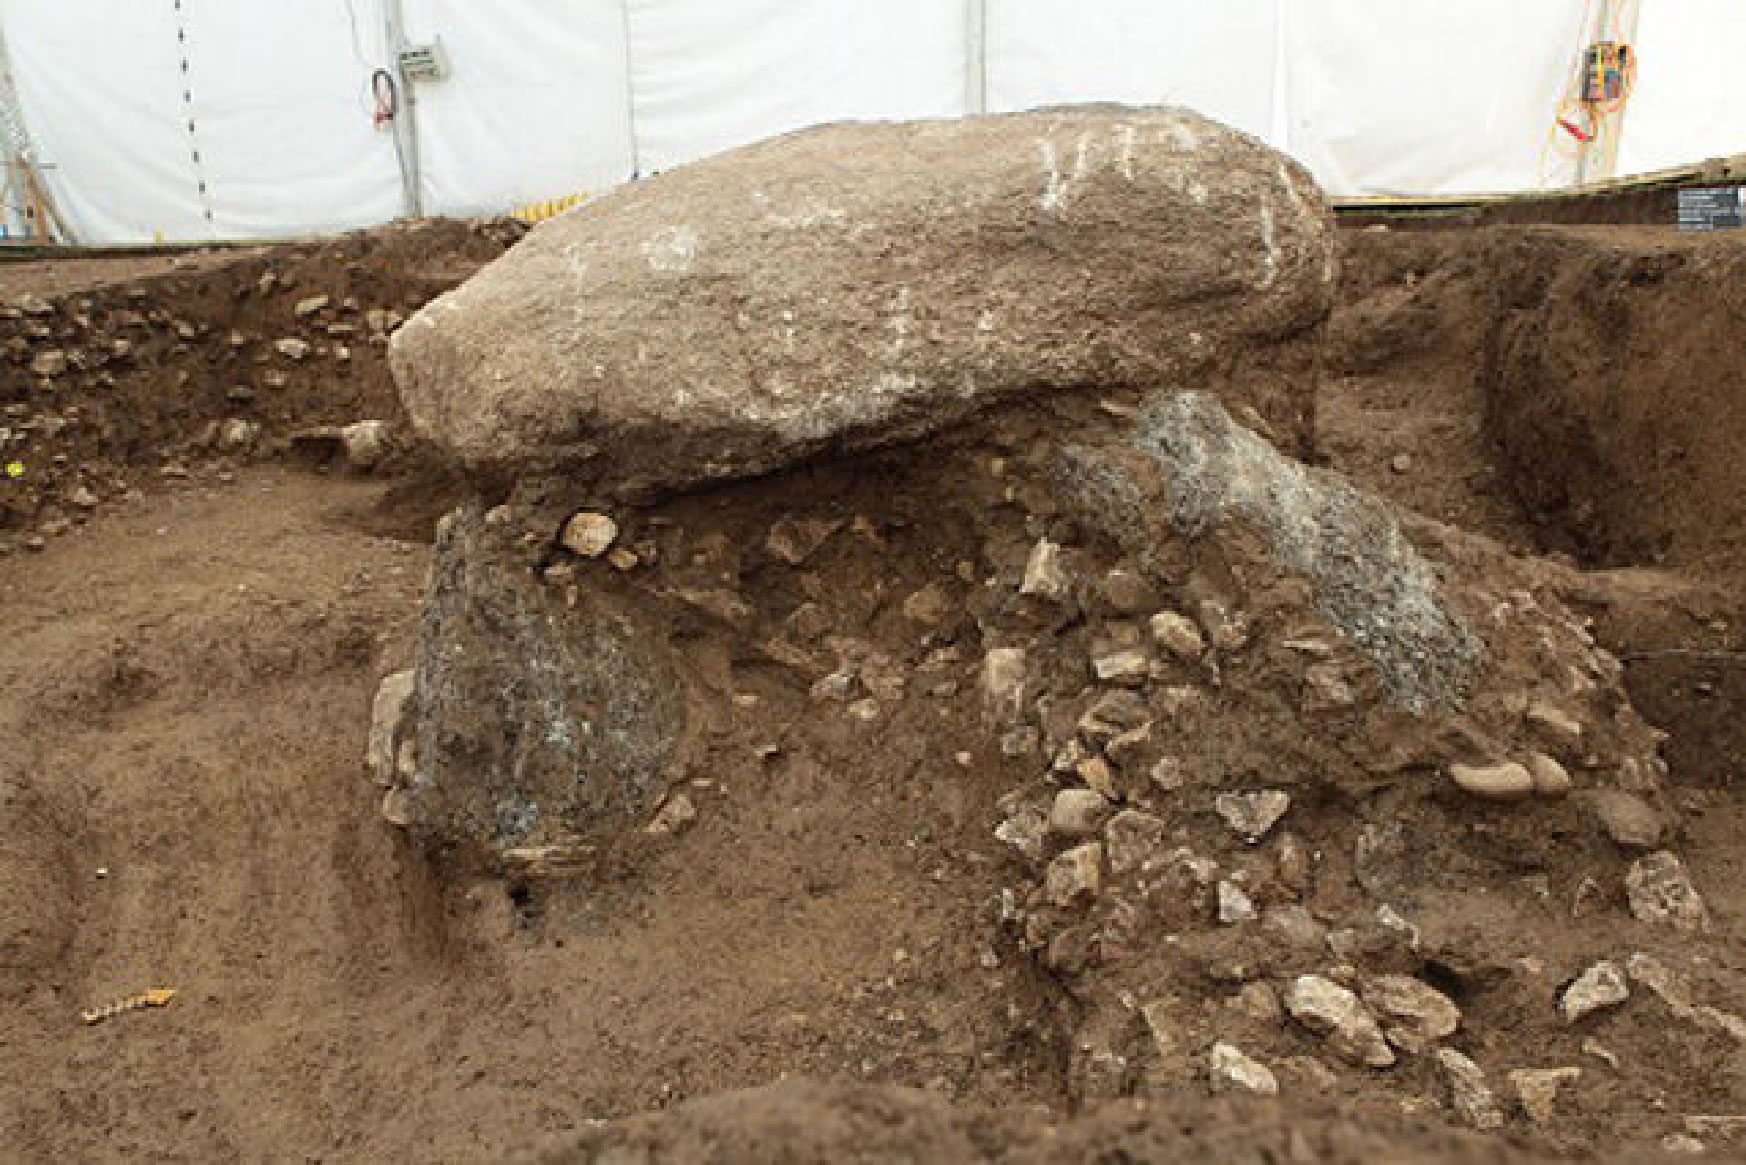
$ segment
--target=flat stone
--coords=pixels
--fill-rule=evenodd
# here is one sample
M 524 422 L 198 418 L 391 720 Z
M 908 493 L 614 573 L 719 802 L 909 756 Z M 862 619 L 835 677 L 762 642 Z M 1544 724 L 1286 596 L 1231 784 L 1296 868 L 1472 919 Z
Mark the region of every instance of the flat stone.
M 1449 1093 L 1450 1107 L 1463 1122 L 1476 1129 L 1490 1131 L 1501 1128 L 1505 1122 L 1505 1114 L 1495 1094 L 1488 1085 L 1483 1072 L 1472 1059 L 1454 1049 L 1438 1048 L 1433 1054 Z
M 294 316 L 299 319 L 304 319 L 318 313 L 328 307 L 331 301 L 330 297 L 326 295 L 316 295 L 299 300 L 295 305 L 293 311 Z
M 541 225 L 501 258 L 416 314 L 390 338 L 389 360 L 414 429 L 468 469 L 543 467 L 598 497 L 650 496 L 920 439 L 1012 401 L 1045 402 L 1050 394 L 1185 382 L 1273 339 L 1299 335 L 1325 315 L 1335 282 L 1331 217 L 1312 179 L 1298 164 L 1252 138 L 1185 111 L 1099 106 L 915 122 L 843 122 L 806 129 L 670 169 Z
M 1375 1018 L 1352 991 L 1322 976 L 1305 974 L 1293 980 L 1282 998 L 1286 1009 L 1302 1026 L 1324 1038 L 1330 1051 L 1353 1064 L 1381 1068 L 1392 1066 L 1397 1060 Z
M 1628 871 L 1625 880 L 1628 900 L 1633 915 L 1642 922 L 1664 925 L 1688 934 L 1708 933 L 1711 924 L 1708 910 L 1679 858 L 1669 851 L 1656 851 L 1637 860 Z
M 1249 792 L 1229 792 L 1216 795 L 1214 802 L 1215 812 L 1230 828 L 1250 844 L 1258 844 L 1286 814 L 1292 804 L 1289 794 L 1279 790 L 1262 790 Z
M 1099 681 L 1128 686 L 1139 686 L 1149 678 L 1151 662 L 1149 656 L 1141 649 L 1125 649 L 1098 656 L 1092 660 L 1092 672 Z
M 1208 1054 L 1208 1072 L 1209 1084 L 1213 1093 L 1241 1092 L 1270 1097 L 1278 1095 L 1279 1087 L 1273 1071 L 1247 1055 L 1233 1045 L 1221 1042 L 1214 1045 Z
M 619 535 L 619 527 L 616 521 L 607 514 L 589 511 L 575 513 L 565 524 L 560 539 L 561 544 L 572 553 L 587 559 L 599 558 L 610 548 Z
M 1363 1001 L 1379 1018 L 1389 1042 L 1403 1051 L 1420 1054 L 1459 1029 L 1462 1017 L 1459 1007 L 1443 993 L 1413 977 L 1401 975 L 1382 975 L 1365 980 L 1361 993 Z
M 1483 766 L 1451 764 L 1448 770 L 1451 778 L 1457 786 L 1470 795 L 1491 800 L 1518 800 L 1531 795 L 1534 790 L 1534 782 L 1529 770 L 1523 765 L 1512 761 Z
M 689 797 L 682 792 L 676 792 L 667 798 L 645 829 L 648 834 L 659 836 L 678 834 L 694 823 L 698 815 L 697 809 Z
M 69 358 L 66 352 L 55 348 L 37 353 L 33 358 L 31 364 L 31 371 L 37 375 L 48 377 L 57 377 L 66 373 L 69 367 Z
M 1556 1114 L 1556 1102 L 1563 1086 L 1580 1080 L 1583 1071 L 1577 1067 L 1562 1067 L 1551 1069 L 1517 1069 L 1509 1072 L 1508 1076 L 1522 1110 L 1534 1123 L 1543 1124 L 1550 1122 Z
M 1668 831 L 1666 819 L 1643 798 L 1632 793 L 1611 789 L 1597 789 L 1582 793 L 1582 802 L 1596 818 L 1602 829 L 1613 842 L 1627 849 L 1650 850 L 1660 845 Z
M 1598 1011 L 1617 1006 L 1628 1000 L 1630 994 L 1625 972 L 1615 963 L 1609 960 L 1602 960 L 1589 967 L 1566 989 L 1560 998 L 1558 1008 L 1566 1023 L 1573 1024 Z
M 312 351 L 312 347 L 309 342 L 297 337 L 286 337 L 278 339 L 274 342 L 274 348 L 281 355 L 290 360 L 299 362 L 308 358 Z

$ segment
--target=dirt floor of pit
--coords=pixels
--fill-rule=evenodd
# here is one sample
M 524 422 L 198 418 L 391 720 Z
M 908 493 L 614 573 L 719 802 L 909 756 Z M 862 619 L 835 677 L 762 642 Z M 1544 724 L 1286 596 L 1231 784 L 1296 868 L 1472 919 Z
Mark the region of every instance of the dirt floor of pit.
M 581 886 L 530 890 L 433 869 L 382 822 L 360 762 L 374 680 L 404 655 L 443 485 L 314 473 L 273 455 L 254 466 L 187 447 L 226 410 L 222 334 L 163 360 L 200 359 L 205 406 L 161 422 L 182 441 L 125 469 L 137 486 L 32 552 L 0 556 L 0 609 L 9 650 L 0 660 L 0 732 L 11 752 L 0 801 L 16 827 L 0 837 L 0 984 L 12 1018 L 0 1033 L 0 1143 L 17 1159 L 474 1159 L 592 1136 L 586 1124 L 790 1076 L 920 1086 L 973 1108 L 1062 1110 L 1066 1090 L 1050 985 L 990 941 L 1000 872 L 978 783 L 912 786 L 895 773 L 845 791 L 834 774 L 742 771 L 695 790 L 700 821 L 678 840 L 633 848 Z M 1487 315 L 1462 235 L 1430 232 L 1415 242 L 1381 232 L 1348 237 L 1346 287 L 1321 404 L 1324 460 L 1382 494 L 1523 549 L 1547 544 L 1489 449 L 1474 370 Z M 1682 849 L 1726 936 L 1746 925 L 1746 802 L 1732 730 L 1746 672 L 1723 656 L 1651 656 L 1633 665 L 1637 700 L 1665 728 L 1688 824 Z M 51 295 L 247 267 L 230 284 L 252 287 L 273 251 L 172 261 L 158 256 L 70 274 L 54 264 L 9 269 L 3 292 Z M 1654 622 L 1597 606 L 1602 637 L 1624 648 L 1728 652 L 1737 611 L 1696 603 Z M 1671 1094 L 1577 1112 L 1573 1148 L 1651 1144 L 1676 1126 L 1683 1098 Z M 173 1004 L 85 1027 L 79 1010 L 160 985 L 180 992 Z M 1746 997 L 1746 959 L 1737 944 L 1707 943 L 1713 976 Z M 1397 1144 L 1398 1123 L 1348 1112 L 1344 1144 Z M 1658 1034 L 1635 1023 L 1606 1033 L 1614 1054 L 1654 1059 Z M 1693 1088 L 1746 1097 L 1746 1061 L 1736 1054 Z M 191 292 L 168 313 L 216 330 L 223 305 Z M 382 408 L 377 368 L 349 372 L 351 409 Z M 1150 1142 L 1235 1152 L 1274 1143 L 1274 1124 L 1248 1139 Z M 1314 1100 L 1285 1096 L 1278 1109 L 1321 1136 L 1328 1127 Z M 321 381 L 305 370 L 276 426 L 289 432 Z M 744 1118 L 750 1145 L 775 1143 L 755 1104 Z M 390 297 L 404 308 L 442 280 L 434 276 Z M 190 477 L 159 478 L 156 463 L 173 459 Z

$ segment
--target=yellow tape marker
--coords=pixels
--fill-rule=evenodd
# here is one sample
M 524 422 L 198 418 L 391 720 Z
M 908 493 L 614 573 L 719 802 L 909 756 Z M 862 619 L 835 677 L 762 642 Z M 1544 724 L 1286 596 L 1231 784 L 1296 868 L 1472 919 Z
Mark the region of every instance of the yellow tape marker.
M 7 477 L 15 479 L 22 477 L 25 472 L 25 467 L 22 462 L 14 460 L 6 464 L 5 471 Z
M 81 1017 L 86 1024 L 93 1025 L 120 1014 L 141 1009 L 167 1006 L 177 993 L 174 989 L 153 989 L 137 995 L 126 997 L 101 1007 L 81 1012 Z

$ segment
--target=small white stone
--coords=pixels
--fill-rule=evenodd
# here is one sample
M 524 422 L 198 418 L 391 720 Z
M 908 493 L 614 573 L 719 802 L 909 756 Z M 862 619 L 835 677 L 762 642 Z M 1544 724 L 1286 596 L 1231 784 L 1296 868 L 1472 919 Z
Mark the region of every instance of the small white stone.
M 1137 649 L 1124 649 L 1099 656 L 1093 660 L 1092 666 L 1095 677 L 1101 681 L 1123 685 L 1136 686 L 1145 682 L 1150 676 L 1150 660 L 1144 651 Z
M 582 558 L 594 559 L 604 554 L 618 537 L 619 525 L 607 514 L 583 510 L 572 516 L 565 524 L 561 538 L 562 543 L 566 549 Z
M 1061 600 L 1071 596 L 1072 581 L 1061 559 L 1061 546 L 1045 538 L 1035 544 L 1027 561 L 1020 589 L 1022 595 Z
M 1232 925 L 1252 920 L 1257 917 L 1257 911 L 1251 898 L 1239 887 L 1229 880 L 1220 880 L 1216 887 L 1218 920 L 1223 924 Z

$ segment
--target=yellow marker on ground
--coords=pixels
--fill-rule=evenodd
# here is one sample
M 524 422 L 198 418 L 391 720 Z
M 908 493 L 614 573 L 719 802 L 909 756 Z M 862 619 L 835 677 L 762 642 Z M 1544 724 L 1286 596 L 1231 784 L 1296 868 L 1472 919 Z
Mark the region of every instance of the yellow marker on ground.
M 25 467 L 22 462 L 14 460 L 6 464 L 5 471 L 7 476 L 14 479 L 22 477 L 25 471 Z

